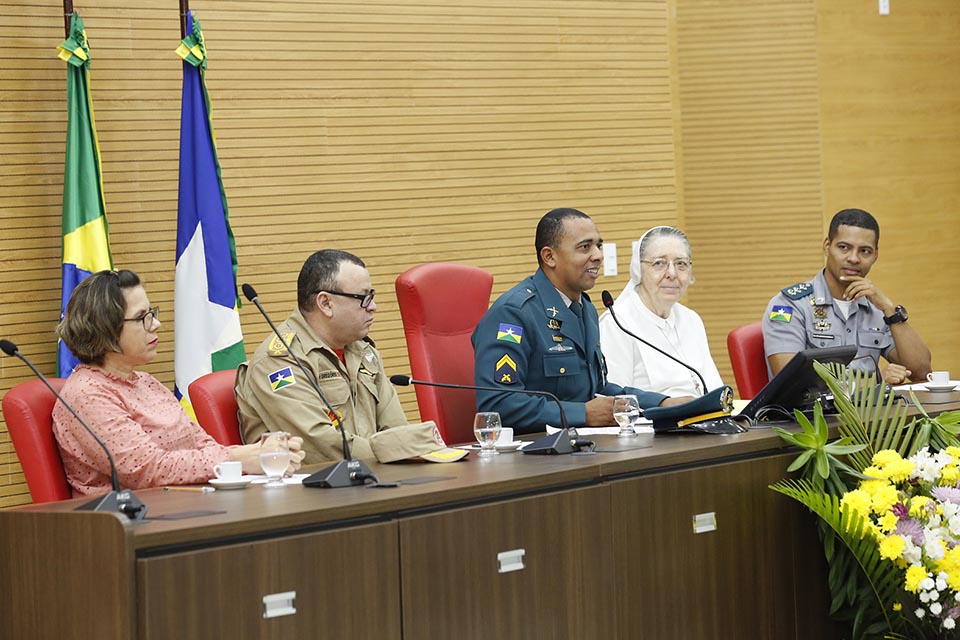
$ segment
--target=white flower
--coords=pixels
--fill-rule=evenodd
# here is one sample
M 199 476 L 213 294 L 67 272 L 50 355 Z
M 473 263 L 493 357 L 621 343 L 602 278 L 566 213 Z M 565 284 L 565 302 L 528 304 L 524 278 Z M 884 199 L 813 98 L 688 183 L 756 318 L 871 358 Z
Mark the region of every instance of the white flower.
M 902 556 L 910 565 L 920 565 L 922 558 L 922 549 L 918 546 L 914 544 L 910 538 L 904 536 L 905 546 Z
M 931 560 L 939 560 L 943 559 L 945 553 L 944 548 L 939 539 L 934 538 L 926 541 L 923 547 L 924 552 Z M 924 588 L 933 588 L 933 582 L 931 581 L 930 586 Z
M 920 600 L 925 604 L 929 602 L 930 600 L 930 592 L 928 591 L 921 591 L 919 595 Z
M 936 588 L 941 591 L 946 590 L 947 586 L 947 575 L 945 572 L 941 572 L 937 575 L 936 582 Z
M 915 616 L 916 614 L 917 618 L 921 619 L 923 618 L 925 614 L 925 610 L 922 608 L 917 608 L 915 611 Z
M 930 612 L 934 615 L 938 615 L 942 612 L 942 607 L 940 603 L 938 602 L 934 602 L 930 607 Z
M 943 620 L 942 624 L 945 629 L 951 630 L 955 628 L 956 624 L 955 620 L 952 618 L 947 618 Z
M 935 583 L 933 579 L 929 576 L 922 580 L 919 585 L 919 588 L 923 590 L 928 591 L 935 587 Z

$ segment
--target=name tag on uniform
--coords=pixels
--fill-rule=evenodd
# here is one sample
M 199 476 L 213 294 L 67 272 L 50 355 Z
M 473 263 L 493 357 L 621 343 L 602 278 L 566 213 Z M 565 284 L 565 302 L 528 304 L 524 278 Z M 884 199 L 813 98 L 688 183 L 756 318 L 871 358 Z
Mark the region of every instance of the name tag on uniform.
M 835 336 L 830 334 L 814 333 L 810 337 L 822 339 L 827 339 L 831 340 L 835 339 Z

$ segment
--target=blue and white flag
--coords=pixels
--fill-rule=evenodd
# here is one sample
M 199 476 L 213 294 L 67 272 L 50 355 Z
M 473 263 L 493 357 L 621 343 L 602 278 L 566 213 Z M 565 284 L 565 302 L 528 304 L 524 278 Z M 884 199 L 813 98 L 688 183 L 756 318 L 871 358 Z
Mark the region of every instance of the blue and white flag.
M 205 85 L 206 54 L 200 25 L 190 13 L 188 17 L 188 34 L 176 51 L 183 60 L 184 73 L 181 120 L 178 213 L 175 286 L 175 393 L 189 414 L 194 415 L 187 392 L 190 382 L 210 372 L 235 368 L 246 359 L 238 311 L 239 303 L 236 284 L 237 260 L 235 242 L 228 218 L 228 209 L 216 149 L 209 99 Z

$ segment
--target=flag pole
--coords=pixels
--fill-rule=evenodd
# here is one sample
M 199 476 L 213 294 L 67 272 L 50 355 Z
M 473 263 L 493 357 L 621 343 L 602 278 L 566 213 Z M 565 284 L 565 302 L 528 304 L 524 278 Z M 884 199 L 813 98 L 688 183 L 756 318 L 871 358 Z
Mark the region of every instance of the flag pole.
M 65 37 L 68 38 L 70 37 L 70 33 L 71 19 L 74 9 L 72 0 L 63 0 L 64 13 L 64 17 Z
M 187 16 L 189 12 L 189 0 L 179 0 L 180 12 L 180 27 L 181 39 L 185 38 L 187 34 L 186 30 L 187 28 Z M 70 2 L 72 0 L 63 0 L 66 2 Z

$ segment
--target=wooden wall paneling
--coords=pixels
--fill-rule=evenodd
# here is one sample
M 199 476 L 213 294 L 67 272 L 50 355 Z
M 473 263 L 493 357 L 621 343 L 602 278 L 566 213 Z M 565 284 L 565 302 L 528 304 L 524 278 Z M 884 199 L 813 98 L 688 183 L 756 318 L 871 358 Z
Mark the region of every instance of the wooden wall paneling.
M 880 17 L 875 4 L 819 1 L 817 9 L 825 210 L 829 214 L 846 207 L 861 207 L 876 215 L 881 227 L 880 256 L 870 276 L 889 297 L 909 308 L 911 322 L 931 347 L 934 367 L 952 371 L 955 379 L 960 369 L 960 320 L 951 297 L 960 268 L 960 257 L 954 249 L 960 213 L 960 85 L 956 71 L 960 62 L 960 5 L 950 0 L 892 3 L 890 15 Z
M 409 370 L 393 287 L 395 276 L 416 263 L 455 259 L 492 270 L 496 296 L 536 268 L 532 237 L 538 217 L 555 206 L 577 206 L 595 217 L 606 239 L 626 247 L 648 226 L 674 220 L 676 208 L 672 111 L 665 1 L 580 0 L 561 3 L 496 0 L 480 6 L 464 0 L 430 5 L 404 0 L 318 4 L 305 1 L 270 2 L 211 0 L 191 3 L 203 26 L 209 54 L 208 83 L 225 186 L 240 259 L 240 280 L 253 283 L 270 313 L 280 320 L 294 307 L 296 274 L 306 255 L 332 245 L 355 252 L 369 264 L 380 306 L 373 332 L 391 373 Z M 106 204 L 115 264 L 141 272 L 151 298 L 172 319 L 181 64 L 172 52 L 179 39 L 176 6 L 153 0 L 133 6 L 112 0 L 91 0 L 80 7 L 90 40 L 92 92 L 103 159 Z M 10 232 L 0 239 L 0 327 L 50 375 L 56 370 L 53 331 L 59 315 L 60 208 L 65 120 L 65 72 L 53 49 L 63 38 L 60 7 L 5 0 L 0 12 L 0 89 L 0 152 L 0 221 Z M 30 501 L 4 427 L 0 423 L 0 507 Z M 161 350 L 147 370 L 172 387 L 174 323 L 166 320 L 160 330 Z M 244 306 L 241 317 L 248 353 L 268 334 L 257 310 Z M 30 373 L 17 361 L 0 358 L 0 394 Z M 621 275 L 600 285 L 615 289 L 624 283 L 629 252 L 621 251 Z M 414 393 L 401 394 L 408 416 L 417 416 Z
M 709 0 L 675 0 L 671 5 L 672 32 L 675 43 L 679 151 L 677 155 L 683 177 L 681 192 L 684 213 L 682 225 L 691 240 L 697 281 L 688 291 L 688 304 L 700 313 L 707 329 L 712 355 L 725 382 L 734 384 L 725 337 L 735 327 L 760 319 L 767 301 L 780 289 L 812 275 L 822 263 L 822 206 L 816 54 L 816 14 L 814 1 L 753 0 L 739 3 L 720 3 Z

